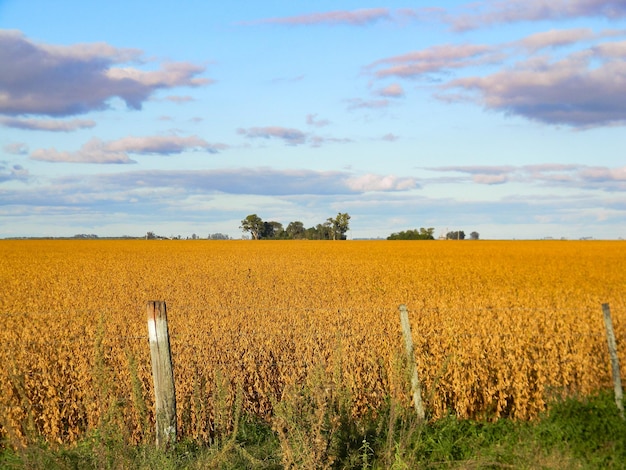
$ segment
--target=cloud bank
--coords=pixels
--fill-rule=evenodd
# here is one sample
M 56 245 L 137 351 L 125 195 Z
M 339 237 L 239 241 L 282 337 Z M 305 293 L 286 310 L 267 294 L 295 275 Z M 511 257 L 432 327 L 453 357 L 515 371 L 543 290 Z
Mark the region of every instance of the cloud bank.
M 554 0 L 550 1 L 540 0 L 493 0 L 467 4 L 463 7 L 461 12 L 445 15 L 445 19 L 455 31 L 463 31 L 501 24 L 528 21 L 560 20 L 584 17 L 603 17 L 609 19 L 618 19 L 626 17 L 626 4 L 621 0 Z
M 373 191 L 392 192 L 401 192 L 419 188 L 415 179 L 389 175 L 385 176 L 373 174 L 358 175 L 345 171 L 281 170 L 266 168 L 238 168 L 234 169 L 202 170 L 144 170 L 91 176 L 86 184 L 100 191 L 106 191 L 112 194 L 128 191 L 142 191 L 146 188 L 172 188 L 183 189 L 189 193 L 197 193 L 208 194 L 217 192 L 238 195 L 277 196 L 320 195 L 341 195 L 360 194 Z M 73 186 L 85 184 L 85 177 L 68 176 L 54 180 L 56 184 Z
M 452 69 L 463 68 L 491 62 L 499 62 L 502 58 L 501 54 L 496 54 L 492 46 L 467 44 L 465 45 L 437 45 L 421 50 L 378 60 L 367 66 L 365 70 L 371 70 L 378 79 L 390 77 L 407 78 L 416 78 L 428 74 L 445 72 Z
M 434 97 L 447 102 L 475 102 L 486 109 L 551 125 L 564 125 L 577 129 L 586 129 L 603 126 L 626 126 L 626 41 L 605 39 L 626 35 L 625 30 L 604 30 L 597 33 L 584 27 L 535 33 L 516 41 L 496 45 L 474 44 L 453 44 L 439 45 L 377 60 L 364 68 L 377 80 L 395 79 L 438 81 L 432 88 Z M 547 53 L 568 46 L 576 46 L 575 50 L 559 55 Z M 392 88 L 398 84 L 392 84 L 377 92 L 385 96 L 393 96 Z M 365 107 L 355 101 L 351 108 Z M 478 67 L 482 74 L 476 73 Z
M 29 172 L 23 166 L 16 164 L 12 165 L 8 165 L 4 162 L 0 161 L 0 184 L 9 181 L 27 181 L 30 177 Z
M 0 113 L 8 116 L 41 115 L 57 117 L 85 114 L 91 111 L 107 109 L 112 98 L 121 98 L 130 109 L 141 109 L 143 103 L 157 90 L 183 86 L 196 87 L 210 84 L 211 80 L 198 76 L 205 72 L 205 68 L 186 62 L 172 62 L 163 64 L 159 69 L 146 71 L 127 65 L 144 61 L 140 50 L 116 48 L 104 43 L 61 46 L 41 44 L 31 41 L 18 31 L 0 30 L 0 64 L 11 64 L 11 67 L 0 67 Z
M 464 176 L 454 179 L 448 180 L 449 183 L 465 183 L 469 182 L 486 185 L 497 185 L 507 183 L 524 183 L 553 188 L 564 187 L 575 189 L 598 190 L 609 192 L 626 192 L 626 166 L 616 168 L 573 164 L 536 164 L 519 166 L 506 165 L 494 166 L 475 165 L 465 166 L 447 166 L 427 168 L 431 171 L 450 173 L 458 173 Z
M 305 143 L 307 139 L 307 134 L 295 128 L 288 128 L 277 126 L 270 126 L 266 127 L 238 128 L 237 133 L 252 139 L 259 138 L 268 139 L 273 138 L 277 138 L 282 140 L 289 145 L 300 145 Z
M 295 146 L 308 144 L 312 147 L 319 147 L 327 143 L 346 143 L 352 141 L 346 138 L 340 138 L 326 137 L 304 132 L 298 129 L 278 126 L 267 126 L 265 127 L 259 127 L 241 128 L 237 129 L 237 133 L 244 136 L 249 139 L 278 139 L 290 146 Z M 307 124 L 314 127 L 324 127 L 330 123 L 326 120 L 316 120 L 314 113 L 307 115 Z
M 578 128 L 586 128 L 626 124 L 626 57 L 626 41 L 603 44 L 572 53 L 561 59 L 551 59 L 547 57 L 534 57 L 517 63 L 514 67 L 503 69 L 490 75 L 466 77 L 452 80 L 442 87 L 446 90 L 461 91 L 460 99 L 466 99 L 472 95 L 487 109 L 520 116 L 544 123 L 558 125 L 562 124 Z M 459 99 L 458 95 L 450 100 Z
M 269 18 L 245 22 L 241 22 L 242 25 L 250 25 L 269 24 L 295 26 L 313 26 L 318 25 L 335 26 L 339 25 L 356 26 L 368 26 L 383 21 L 397 23 L 403 23 L 421 18 L 428 9 L 415 9 L 403 8 L 394 10 L 386 8 L 366 8 L 368 9 L 346 10 L 338 10 L 326 12 L 317 12 L 294 16 Z
M 86 143 L 76 152 L 59 151 L 54 148 L 46 149 L 39 149 L 32 152 L 30 158 L 36 160 L 51 162 L 125 164 L 136 162 L 130 158 L 129 154 L 144 155 L 169 155 L 178 154 L 188 151 L 202 151 L 213 154 L 228 147 L 223 144 L 212 144 L 196 136 L 185 137 L 171 136 L 150 136 L 146 137 L 128 137 L 108 142 L 103 141 L 97 138 L 93 138 Z
M 20 119 L 16 118 L 0 117 L 0 125 L 5 127 L 29 130 L 34 130 L 56 132 L 71 132 L 76 130 L 92 128 L 96 126 L 96 122 L 92 120 L 80 119 L 76 119 L 68 121 L 47 120 L 35 119 Z

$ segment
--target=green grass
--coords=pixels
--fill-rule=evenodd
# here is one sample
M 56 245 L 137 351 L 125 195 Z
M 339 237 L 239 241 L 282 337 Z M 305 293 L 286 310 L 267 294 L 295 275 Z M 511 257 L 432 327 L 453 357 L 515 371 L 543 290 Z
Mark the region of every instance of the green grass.
M 528 469 L 583 469 L 626 468 L 626 424 L 618 414 L 612 393 L 603 392 L 595 396 L 577 399 L 569 398 L 552 404 L 544 415 L 532 422 L 519 422 L 503 419 L 493 423 L 459 420 L 452 416 L 425 424 L 418 423 L 409 409 L 403 409 L 391 402 L 374 418 L 350 421 L 342 408 L 343 398 L 340 393 L 310 402 L 305 394 L 281 409 L 281 420 L 273 425 L 242 415 L 233 433 L 210 445 L 198 442 L 184 440 L 168 450 L 158 450 L 150 441 L 131 447 L 112 429 L 98 429 L 73 446 L 55 446 L 41 442 L 16 450 L 0 446 L 0 468 L 14 469 L 254 469 L 310 468 L 363 469 L 453 469 L 513 468 Z M 303 410 L 314 413 L 316 417 L 297 423 L 287 421 L 296 416 L 301 420 Z M 290 468 L 284 454 L 294 450 Z M 276 430 L 277 423 L 282 423 L 283 429 Z M 301 401 L 306 401 L 306 408 L 302 408 Z

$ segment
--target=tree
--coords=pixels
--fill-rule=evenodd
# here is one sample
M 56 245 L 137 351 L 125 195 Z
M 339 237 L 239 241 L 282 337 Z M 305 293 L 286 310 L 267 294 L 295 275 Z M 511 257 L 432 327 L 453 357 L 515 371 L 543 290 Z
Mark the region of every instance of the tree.
M 470 239 L 473 240 L 478 240 L 479 238 L 479 233 L 475 231 L 474 231 L 470 233 Z
M 447 239 L 458 240 L 463 240 L 465 239 L 465 235 L 464 231 L 460 230 L 462 231 L 456 231 L 448 232 L 446 236 Z
M 256 215 L 258 214 L 251 214 L 241 221 L 241 225 L 240 228 L 245 232 L 249 232 L 254 240 L 260 239 L 264 231 L 265 227 L 264 223 L 261 218 Z
M 331 229 L 331 225 L 328 219 L 327 221 L 322 224 L 318 224 L 310 229 L 311 236 L 310 238 L 312 239 L 327 240 L 331 238 L 331 234 L 330 233 Z
M 276 238 L 281 238 L 279 239 L 285 238 L 285 231 L 282 223 L 277 222 L 275 221 L 271 221 L 270 224 L 272 225 L 275 239 Z
M 338 240 L 346 240 L 346 233 L 349 229 L 349 225 L 350 215 L 346 213 L 338 213 L 336 218 L 329 218 L 323 223 L 307 229 L 305 229 L 303 223 L 299 221 L 290 222 L 285 230 L 280 222 L 273 221 L 265 222 L 256 214 L 251 214 L 241 221 L 241 229 L 245 232 L 249 232 L 254 240 L 263 239 L 301 239 Z
M 304 224 L 299 221 L 295 221 L 289 223 L 285 231 L 288 238 L 293 239 L 300 239 L 304 238 L 305 232 Z
M 72 238 L 79 239 L 97 239 L 99 238 L 98 235 L 94 234 L 77 234 Z
M 332 240 L 337 240 L 335 239 L 346 240 L 346 233 L 349 229 L 349 221 L 351 217 L 348 213 L 338 213 L 335 218 L 329 218 L 328 221 L 331 227 Z
M 263 228 L 260 234 L 259 238 L 273 238 L 274 236 L 274 227 L 271 223 L 267 222 L 263 222 Z
M 261 234 L 261 238 L 282 238 L 282 237 L 284 231 L 283 226 L 281 223 L 274 221 L 268 222 L 263 222 L 263 230 Z
M 424 228 L 420 228 L 419 231 L 417 229 L 398 232 L 390 235 L 386 240 L 434 240 L 434 235 L 435 228 L 430 228 L 426 229 Z
M 321 223 L 316 226 L 305 229 L 305 239 L 312 240 L 323 239 L 324 237 L 323 236 L 324 228 Z
M 229 236 L 226 234 L 221 233 L 217 232 L 219 233 L 208 234 L 208 239 L 213 240 L 229 240 Z
M 322 223 L 323 227 L 324 239 L 336 239 L 336 237 L 334 227 L 334 219 L 329 217 L 323 224 Z

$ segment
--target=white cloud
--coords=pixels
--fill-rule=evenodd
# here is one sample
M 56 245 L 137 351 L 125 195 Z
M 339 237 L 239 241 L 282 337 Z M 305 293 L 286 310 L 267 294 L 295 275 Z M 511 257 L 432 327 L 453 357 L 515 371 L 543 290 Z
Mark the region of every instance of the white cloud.
M 204 72 L 205 68 L 189 63 L 166 63 L 158 70 L 142 70 L 126 64 L 130 62 L 137 63 L 142 60 L 142 53 L 134 49 L 121 49 L 105 44 L 79 44 L 68 46 L 60 46 L 34 43 L 18 31 L 0 30 L 0 63 L 5 65 L 0 68 L 0 114 L 12 116 L 30 115 L 65 116 L 83 114 L 91 111 L 107 109 L 109 100 L 115 97 L 122 98 L 130 108 L 140 109 L 143 103 L 157 90 L 182 86 L 195 87 L 210 84 L 211 80 L 198 76 Z
M 389 107 L 390 103 L 388 99 L 369 100 L 365 100 L 357 98 L 345 100 L 348 104 L 347 110 L 368 109 L 384 109 Z
M 626 42 L 600 45 L 570 54 L 560 60 L 551 60 L 546 57 L 538 57 L 517 63 L 515 67 L 500 70 L 490 75 L 457 78 L 441 86 L 446 91 L 452 90 L 451 94 L 444 93 L 439 97 L 448 101 L 476 98 L 485 108 L 523 117 L 548 124 L 559 125 L 563 124 L 581 129 L 601 126 L 626 125 L 626 60 L 612 60 L 626 57 Z
M 391 142 L 395 141 L 399 139 L 399 136 L 396 135 L 392 133 L 387 133 L 380 138 L 385 141 Z
M 80 119 L 75 119 L 68 121 L 33 119 L 24 119 L 0 117 L 0 125 L 11 128 L 57 132 L 69 132 L 81 129 L 93 128 L 97 125 L 94 120 Z
M 586 39 L 590 39 L 594 37 L 594 34 L 592 30 L 588 28 L 578 28 L 580 29 L 554 30 L 544 31 L 530 35 L 518 42 L 532 53 L 542 49 L 563 46 L 575 43 Z
M 466 44 L 460 45 L 449 44 L 434 46 L 421 50 L 377 60 L 365 68 L 372 71 L 377 78 L 395 77 L 409 79 L 435 73 L 445 72 L 451 69 L 463 68 L 475 65 L 500 62 L 503 57 L 502 53 L 491 46 Z
M 93 138 L 82 146 L 80 150 L 74 152 L 58 151 L 54 148 L 34 150 L 31 154 L 31 159 L 52 162 L 95 163 L 103 163 L 122 164 L 135 163 L 128 154 L 135 154 L 148 155 L 153 154 L 166 155 L 178 154 L 187 151 L 199 150 L 214 154 L 228 147 L 223 144 L 212 144 L 196 136 L 185 137 L 173 136 L 154 136 L 136 137 L 132 136 L 108 142 Z
M 621 0 L 554 0 L 550 1 L 542 0 L 487 0 L 467 4 L 463 6 L 461 12 L 446 15 L 446 20 L 456 31 L 464 31 L 497 24 L 527 21 L 559 20 L 582 17 L 600 17 L 615 19 L 626 17 L 626 4 Z
M 477 174 L 472 177 L 472 179 L 475 183 L 491 185 L 496 184 L 502 184 L 508 181 L 507 175 L 503 174 Z
M 28 154 L 28 144 L 21 142 L 17 142 L 13 143 L 10 143 L 3 146 L 3 150 L 9 154 L 20 155 L 24 155 Z
M 347 178 L 346 183 L 351 190 L 362 192 L 377 191 L 403 191 L 418 188 L 419 186 L 414 178 L 400 178 L 393 175 L 389 175 L 385 176 L 373 174 L 368 174 L 360 176 Z
M 609 167 L 591 166 L 576 164 L 542 164 L 538 165 L 506 166 L 457 166 L 433 167 L 428 169 L 437 172 L 448 172 L 459 173 L 466 176 L 450 179 L 449 183 L 469 182 L 488 185 L 510 183 L 522 183 L 539 186 L 558 187 L 563 187 L 575 189 L 600 190 L 608 192 L 626 192 L 626 167 Z
M 333 143 L 348 143 L 352 141 L 351 139 L 322 136 L 304 132 L 298 129 L 278 126 L 261 127 L 241 128 L 237 129 L 237 133 L 251 139 L 281 139 L 285 144 L 293 146 L 308 144 L 312 147 L 320 147 L 324 144 Z M 323 120 L 316 120 L 314 115 L 309 114 L 307 117 L 307 124 L 317 127 L 323 127 L 327 125 L 329 121 Z
M 94 163 L 121 164 L 136 163 L 124 152 L 120 151 L 114 152 L 107 148 L 106 143 L 98 139 L 94 138 L 82 146 L 80 150 L 75 152 L 59 151 L 54 148 L 44 149 L 38 149 L 31 152 L 30 159 L 35 160 L 53 162 L 82 163 Z
M 307 114 L 306 119 L 306 124 L 315 127 L 325 127 L 329 125 L 330 121 L 326 119 L 317 119 L 317 114 Z
M 399 98 L 404 97 L 405 93 L 403 88 L 399 83 L 394 83 L 389 85 L 378 91 L 378 94 L 381 96 L 393 98 Z
M 18 164 L 8 166 L 4 162 L 0 162 L 0 183 L 14 180 L 23 181 L 27 181 L 30 177 L 29 171 L 22 166 Z
M 277 126 L 269 126 L 265 127 L 253 127 L 245 129 L 240 127 L 236 132 L 249 138 L 262 138 L 266 139 L 273 138 L 277 138 L 281 139 L 286 143 L 290 145 L 297 145 L 304 144 L 307 138 L 307 134 L 297 129 Z
M 385 8 L 370 8 L 372 9 L 346 10 L 341 10 L 326 12 L 313 13 L 289 17 L 271 18 L 242 23 L 247 25 L 258 24 L 306 25 L 315 25 L 322 24 L 331 25 L 346 24 L 356 26 L 361 26 L 373 23 L 382 20 L 388 20 L 391 18 L 389 9 Z

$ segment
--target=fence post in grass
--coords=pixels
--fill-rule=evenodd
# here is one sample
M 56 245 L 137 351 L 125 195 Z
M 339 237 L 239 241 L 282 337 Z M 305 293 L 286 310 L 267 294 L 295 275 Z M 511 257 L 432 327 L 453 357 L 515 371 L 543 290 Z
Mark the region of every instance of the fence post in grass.
M 426 418 L 421 395 L 421 388 L 418 376 L 414 353 L 411 329 L 406 305 L 403 304 L 399 306 L 401 323 L 402 327 L 408 361 L 409 372 L 411 376 L 411 389 L 414 405 L 418 419 L 422 421 Z
M 162 448 L 167 448 L 176 441 L 176 399 L 167 320 L 166 305 L 164 301 L 149 301 L 147 305 L 147 318 L 153 377 L 156 414 L 156 446 Z
M 617 352 L 617 348 L 615 336 L 611 317 L 610 308 L 608 303 L 603 303 L 602 307 L 609 351 L 611 362 L 615 397 L 615 401 L 623 420 L 624 418 L 623 393 L 621 381 L 619 361 Z

